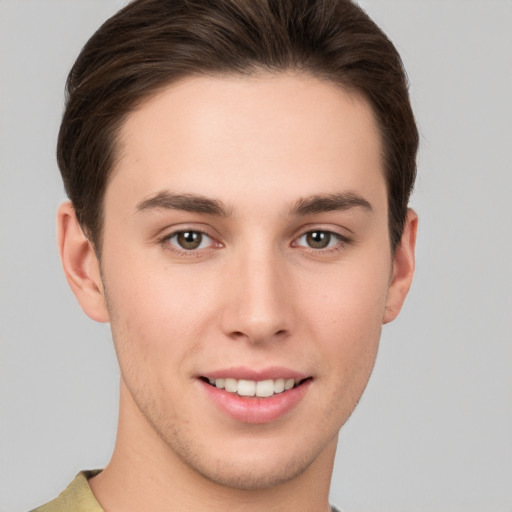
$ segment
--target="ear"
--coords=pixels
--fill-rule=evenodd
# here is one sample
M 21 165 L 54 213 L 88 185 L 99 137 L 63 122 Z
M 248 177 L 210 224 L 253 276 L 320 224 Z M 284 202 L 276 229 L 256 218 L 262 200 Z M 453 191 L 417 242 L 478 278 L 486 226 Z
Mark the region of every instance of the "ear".
M 57 217 L 57 229 L 58 247 L 63 267 L 67 280 L 83 311 L 92 319 L 99 322 L 109 322 L 109 316 L 102 283 L 99 263 L 92 244 L 85 235 L 77 220 L 74 208 L 70 202 L 65 202 L 59 207 Z
M 393 268 L 391 280 L 386 300 L 386 305 L 383 320 L 384 324 L 391 322 L 398 316 L 409 290 L 411 285 L 415 266 L 415 249 L 418 219 L 417 214 L 411 209 L 409 209 L 407 215 L 401 240 L 395 252 L 393 259 Z

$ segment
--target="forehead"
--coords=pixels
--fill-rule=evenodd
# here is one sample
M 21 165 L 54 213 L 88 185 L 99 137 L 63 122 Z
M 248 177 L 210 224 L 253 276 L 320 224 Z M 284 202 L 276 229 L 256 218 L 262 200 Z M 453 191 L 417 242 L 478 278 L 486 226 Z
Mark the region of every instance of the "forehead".
M 332 83 L 301 74 L 264 74 L 255 76 L 190 77 L 170 85 L 146 101 L 126 119 L 119 133 L 119 157 L 111 183 L 107 189 L 106 201 L 112 188 L 133 193 L 133 201 L 167 188 L 179 192 L 191 192 L 206 195 L 227 193 L 227 187 L 236 194 L 238 188 L 239 194 L 280 192 L 284 201 L 293 201 L 296 194 L 303 195 L 304 189 L 311 193 L 325 193 L 335 185 L 348 190 L 364 188 L 382 195 L 383 177 L 380 134 L 371 108 L 363 98 Z

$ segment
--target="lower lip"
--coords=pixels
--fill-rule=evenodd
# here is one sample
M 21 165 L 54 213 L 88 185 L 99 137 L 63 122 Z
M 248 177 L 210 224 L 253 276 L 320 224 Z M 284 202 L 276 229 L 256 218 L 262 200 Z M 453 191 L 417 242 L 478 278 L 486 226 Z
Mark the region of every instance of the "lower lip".
M 275 394 L 270 397 L 265 398 L 251 397 L 242 397 L 235 393 L 231 393 L 213 386 L 201 380 L 199 381 L 214 403 L 220 410 L 232 418 L 243 423 L 261 424 L 271 422 L 280 418 L 297 406 L 305 395 L 311 383 L 311 379 L 308 379 L 298 386 L 282 393 Z

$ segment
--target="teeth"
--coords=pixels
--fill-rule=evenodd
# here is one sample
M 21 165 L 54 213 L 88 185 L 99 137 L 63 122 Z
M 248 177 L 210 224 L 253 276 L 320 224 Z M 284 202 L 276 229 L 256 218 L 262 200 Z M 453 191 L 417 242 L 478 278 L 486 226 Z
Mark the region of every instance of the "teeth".
M 295 384 L 294 379 L 287 379 L 284 384 L 285 391 L 286 390 L 288 390 L 292 388 Z
M 236 379 L 228 378 L 227 377 L 224 381 L 226 391 L 234 393 L 238 392 L 237 391 L 237 387 L 238 383 Z
M 274 380 L 270 379 L 261 381 L 241 380 L 230 378 L 218 378 L 216 379 L 208 379 L 210 384 L 220 389 L 224 389 L 231 393 L 236 393 L 240 396 L 246 396 L 250 397 L 254 396 L 261 397 L 269 397 L 275 394 L 282 393 L 283 391 L 292 389 L 300 380 L 279 378 Z
M 272 396 L 275 392 L 274 380 L 266 380 L 264 381 L 258 381 L 256 384 L 256 395 L 259 397 L 267 397 Z
M 240 380 L 238 382 L 237 389 L 237 393 L 241 396 L 254 396 L 256 393 L 256 381 Z
M 274 392 L 276 393 L 280 393 L 284 391 L 285 389 L 285 379 L 279 378 L 281 379 L 276 379 L 274 382 Z

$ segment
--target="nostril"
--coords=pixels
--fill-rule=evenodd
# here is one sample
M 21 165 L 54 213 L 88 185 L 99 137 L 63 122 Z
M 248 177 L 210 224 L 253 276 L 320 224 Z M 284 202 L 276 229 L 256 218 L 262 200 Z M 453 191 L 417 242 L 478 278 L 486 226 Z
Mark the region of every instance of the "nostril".
M 289 333 L 289 329 L 279 329 L 275 331 L 271 329 L 266 330 L 254 328 L 246 330 L 248 331 L 246 332 L 239 330 L 232 331 L 227 335 L 233 340 L 246 340 L 250 341 L 254 343 L 259 343 L 272 340 L 283 339 L 287 337 Z

